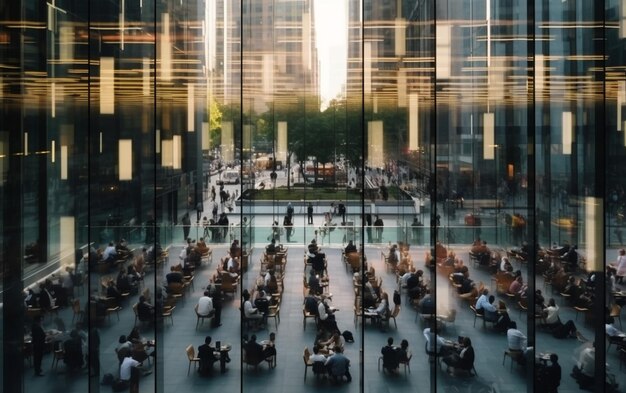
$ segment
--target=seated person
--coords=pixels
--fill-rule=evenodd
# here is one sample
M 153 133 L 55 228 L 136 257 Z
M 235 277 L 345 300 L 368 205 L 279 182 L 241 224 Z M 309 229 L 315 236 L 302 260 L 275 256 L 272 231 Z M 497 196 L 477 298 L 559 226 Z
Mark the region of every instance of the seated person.
M 352 240 L 351 239 L 345 248 L 344 252 L 346 255 L 353 252 L 357 252 L 357 248 L 354 244 Z
M 310 263 L 313 271 L 318 274 L 323 274 L 323 273 L 325 269 L 325 254 L 321 253 L 318 252 L 313 255 L 313 257 L 309 257 L 308 263 Z
M 345 340 L 338 330 L 334 330 L 332 334 L 328 339 L 324 339 L 324 335 L 320 330 L 316 340 L 316 345 L 319 349 L 319 352 L 323 354 L 328 354 L 335 348 L 340 348 L 342 351 L 345 346 Z
M 496 323 L 494 325 L 494 330 L 498 332 L 506 332 L 509 328 L 511 321 L 510 317 L 507 311 L 501 311 L 498 316 Z
M 396 244 L 393 244 L 390 249 L 389 251 L 388 258 L 388 262 L 392 264 L 393 265 L 397 265 L 400 261 L 400 253 Z
M 78 333 L 75 329 L 70 332 L 70 339 L 66 340 L 64 344 L 64 349 L 65 353 L 64 357 L 64 361 L 67 365 L 68 371 L 74 371 L 83 367 L 84 362 L 83 360 L 82 343 L 81 339 Z
M 304 301 L 304 306 L 305 310 L 311 314 L 318 316 L 319 316 L 318 311 L 318 299 L 310 290 L 309 293 L 305 298 Z
M 241 248 L 239 245 L 239 240 L 235 239 L 234 239 L 229 251 L 231 257 L 235 258 L 239 258 L 241 255 Z
M 615 327 L 614 324 L 615 320 L 613 316 L 609 316 L 606 321 L 605 328 L 606 335 L 610 338 L 610 340 L 614 342 L 619 346 L 626 347 L 626 335 Z
M 210 298 L 210 294 L 209 290 L 205 290 L 202 296 L 199 298 L 198 303 L 197 313 L 201 316 L 209 316 L 214 310 L 213 301 L 211 297 Z
M 122 267 L 118 273 L 117 279 L 116 282 L 117 288 L 120 292 L 124 293 L 128 293 L 132 292 L 133 286 L 131 285 L 131 281 L 123 267 Z
M 269 311 L 270 302 L 271 296 L 268 296 L 264 290 L 261 290 L 257 292 L 254 300 L 254 304 L 258 311 L 264 315 L 264 323 L 266 323 L 267 315 Z
M 267 245 L 265 250 L 266 254 L 275 254 L 277 250 L 276 247 L 276 240 L 273 238 L 272 237 L 270 244 Z
M 419 301 L 419 310 L 420 314 L 425 315 L 431 315 L 435 313 L 435 307 L 434 302 L 430 293 L 430 289 L 427 289 L 426 292 L 425 296 Z
M 122 294 L 121 293 L 117 288 L 114 281 L 110 280 L 107 285 L 107 289 L 106 296 L 110 298 L 115 298 L 118 305 L 120 304 L 123 298 Z
M 387 345 L 382 347 L 381 352 L 383 360 L 383 369 L 392 372 L 396 372 L 399 366 L 399 354 L 397 348 L 393 346 L 393 338 L 389 337 L 387 341 Z
M 269 336 L 269 340 L 268 340 L 262 345 L 263 349 L 263 358 L 268 361 L 272 359 L 272 357 L 276 356 L 277 353 L 275 345 L 275 339 L 276 337 L 274 332 L 272 332 Z
M 326 363 L 326 356 L 320 353 L 320 349 L 316 344 L 313 348 L 313 353 L 309 359 L 312 363 L 312 370 L 315 375 L 325 374 L 326 372 L 325 361 Z
M 536 363 L 537 369 L 535 376 L 536 380 L 536 386 L 543 386 L 546 393 L 557 393 L 560 385 L 561 375 L 561 368 L 558 362 L 558 355 L 553 352 L 550 356 L 551 365 L 544 365 L 540 363 Z
M 243 311 L 245 318 L 250 319 L 256 321 L 260 324 L 260 323 L 264 316 L 258 309 L 253 306 L 250 300 L 250 294 L 246 288 L 243 293 L 243 301 L 244 299 L 243 307 Z
M 322 300 L 318 302 L 317 313 L 319 319 L 320 327 L 324 329 L 329 332 L 334 332 L 339 331 L 334 313 L 330 307 L 328 303 L 329 299 L 322 297 Z
M 388 295 L 386 292 L 383 292 L 380 302 L 376 308 L 370 308 L 365 311 L 365 314 L 371 317 L 376 318 L 379 322 L 383 319 L 387 319 L 389 317 L 390 313 Z
M 329 374 L 336 380 L 345 376 L 347 380 L 347 382 L 351 382 L 352 378 L 349 371 L 350 362 L 348 358 L 343 355 L 341 348 L 335 346 L 333 355 L 328 357 L 325 364 Z
M 212 374 L 213 364 L 220 359 L 220 354 L 211 344 L 212 337 L 206 335 L 204 344 L 198 347 L 198 358 L 200 359 L 199 364 L 198 372 L 204 376 Z
M 138 305 L 137 306 L 137 311 L 138 317 L 140 321 L 152 321 L 154 317 L 155 309 L 153 305 L 147 302 L 144 296 L 140 296 Z
M 510 351 L 521 352 L 525 352 L 527 349 L 527 337 L 518 329 L 515 321 L 511 321 L 509 327 L 507 331 L 507 338 L 508 348 Z M 517 357 L 518 361 L 523 361 L 524 357 L 522 355 L 521 357 Z
M 184 276 L 181 272 L 176 270 L 175 266 L 170 266 L 170 271 L 171 272 L 166 275 L 167 284 L 178 283 L 182 284 Z
M 469 371 L 473 369 L 475 354 L 469 337 L 461 337 L 460 340 L 460 347 L 455 349 L 456 351 L 447 356 L 443 358 L 443 362 L 450 368 L 465 370 Z
M 316 295 L 320 295 L 323 293 L 323 289 L 320 283 L 320 281 L 314 269 L 313 271 L 313 268 L 310 272 L 308 281 L 309 291 Z
M 196 250 L 202 255 L 209 252 L 210 250 L 211 249 L 207 246 L 205 240 L 204 242 L 204 237 L 201 237 L 197 243 L 196 244 Z
M 142 363 L 132 358 L 130 352 L 124 357 L 121 363 L 120 368 L 118 385 L 119 391 L 127 390 L 130 384 L 132 369 L 135 368 L 143 374 L 146 371 L 141 367 Z
M 595 377 L 595 341 L 593 345 L 582 350 L 579 356 L 577 363 L 573 368 L 571 375 L 577 382 L 582 390 L 593 386 Z
M 404 338 L 401 342 L 400 348 L 398 348 L 398 357 L 400 362 L 407 362 L 409 359 L 409 354 L 408 347 L 409 345 L 407 340 L 405 339 Z
M 102 256 L 101 260 L 104 262 L 108 263 L 112 263 L 116 261 L 117 257 L 117 252 L 116 250 L 113 242 L 109 242 L 108 246 L 105 249 L 102 254 Z
M 443 357 L 450 355 L 454 349 L 453 345 L 448 344 L 448 341 L 443 338 L 439 335 L 435 335 L 435 327 L 436 321 L 431 319 L 430 326 L 423 330 L 423 334 L 426 339 L 426 344 L 425 346 L 427 355 L 432 355 L 436 354 Z
M 319 248 L 315 239 L 312 239 L 310 244 L 309 244 L 307 248 L 309 254 L 314 254 L 318 252 L 319 252 Z
M 243 348 L 245 352 L 245 362 L 248 364 L 257 364 L 261 363 L 264 359 L 263 348 L 260 344 L 256 342 L 257 337 L 253 334 L 248 341 L 244 344 Z

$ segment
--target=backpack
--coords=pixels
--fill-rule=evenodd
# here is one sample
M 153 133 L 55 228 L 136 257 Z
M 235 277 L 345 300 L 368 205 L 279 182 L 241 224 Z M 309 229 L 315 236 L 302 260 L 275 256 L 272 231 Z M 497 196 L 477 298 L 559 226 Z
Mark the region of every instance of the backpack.
M 353 335 L 351 331 L 346 330 L 344 331 L 343 331 L 342 335 L 345 341 L 349 343 L 353 343 L 354 341 Z
M 110 373 L 108 373 L 103 376 L 101 384 L 104 385 L 111 385 L 113 384 L 115 380 L 114 376 Z
M 400 293 L 396 290 L 395 289 L 393 296 L 393 301 L 395 305 L 401 305 L 401 298 Z

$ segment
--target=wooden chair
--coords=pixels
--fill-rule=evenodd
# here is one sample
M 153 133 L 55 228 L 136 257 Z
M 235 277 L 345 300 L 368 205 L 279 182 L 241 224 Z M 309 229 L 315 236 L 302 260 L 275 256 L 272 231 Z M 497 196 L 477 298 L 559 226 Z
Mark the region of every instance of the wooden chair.
M 312 318 L 316 323 L 317 326 L 317 315 L 311 313 L 307 311 L 303 304 L 303 310 L 302 308 L 303 314 L 303 330 L 306 331 L 306 320 Z
M 194 308 L 195 313 L 197 317 L 196 330 L 203 324 L 205 319 L 209 319 L 213 317 L 215 314 L 215 310 L 211 310 L 211 312 L 207 315 L 200 315 L 198 312 L 198 304 L 196 304 Z
M 195 351 L 193 346 L 191 345 L 190 345 L 186 347 L 185 352 L 186 352 L 189 363 L 188 368 L 188 375 L 189 375 L 192 362 L 194 365 L 194 371 L 201 360 L 199 358 L 195 356 Z
M 409 350 L 409 352 L 407 352 L 407 359 L 405 360 L 401 360 L 399 364 L 404 366 L 404 372 L 406 376 L 407 369 L 408 367 L 409 374 L 411 373 L 410 364 L 410 362 L 412 358 L 412 354 Z
M 173 311 L 175 308 L 175 306 L 164 306 L 162 310 L 162 314 L 161 315 L 163 319 L 169 318 L 171 322 L 171 323 L 173 327 Z
M 621 313 L 621 309 L 620 305 L 616 304 L 613 304 L 611 307 L 610 312 L 610 316 L 619 321 L 620 326 L 620 330 L 622 328 Z
M 485 326 L 485 322 L 484 315 L 478 313 L 477 310 L 474 305 L 470 305 L 470 308 L 474 314 L 474 321 L 473 326 L 475 327 L 476 320 L 477 318 L 481 318 L 483 321 L 483 326 Z
M 511 358 L 511 372 L 512 370 L 514 361 L 515 362 L 519 364 L 519 360 L 525 355 L 523 355 L 523 351 L 517 350 L 508 349 L 504 351 L 503 360 L 502 364 L 505 365 L 505 361 L 507 356 Z
M 578 315 L 581 313 L 586 314 L 589 310 L 589 309 L 585 307 L 580 307 L 576 306 L 572 308 L 575 310 L 576 314 L 575 320 L 578 321 Z
M 445 314 L 439 315 L 437 316 L 437 320 L 444 323 L 444 327 L 446 323 L 448 323 L 454 325 L 454 324 L 456 317 L 457 310 L 455 309 L 451 309 Z
M 380 319 L 382 322 L 386 322 L 389 326 L 390 323 L 390 320 L 393 319 L 395 327 L 397 330 L 397 325 L 396 318 L 399 314 L 401 307 L 400 305 L 395 305 L 394 308 L 389 316 L 389 317 Z
M 115 312 L 117 316 L 118 321 L 120 320 L 119 316 L 119 312 L 121 308 L 117 303 L 116 299 L 112 297 L 108 297 L 105 299 L 106 307 L 106 315 L 110 322 L 110 315 Z
M 307 372 L 308 368 L 313 366 L 313 362 L 310 359 L 311 353 L 308 347 L 305 347 L 303 353 L 303 360 L 305 365 L 304 380 L 305 382 L 306 380 Z
M 279 322 L 280 324 L 280 307 L 279 305 L 277 306 L 271 306 L 268 311 L 267 318 L 273 318 L 275 322 L 275 326 L 277 330 L 277 326 Z
M 51 371 L 52 369 L 56 370 L 58 366 L 59 362 L 64 360 L 65 355 L 64 351 L 62 347 L 62 343 L 60 343 L 59 348 L 60 349 L 55 349 L 53 353 L 53 358 L 51 367 Z
M 221 276 L 221 289 L 223 293 L 232 293 L 233 299 L 237 291 L 239 281 L 239 277 L 234 278 L 230 274 L 226 272 L 222 272 Z

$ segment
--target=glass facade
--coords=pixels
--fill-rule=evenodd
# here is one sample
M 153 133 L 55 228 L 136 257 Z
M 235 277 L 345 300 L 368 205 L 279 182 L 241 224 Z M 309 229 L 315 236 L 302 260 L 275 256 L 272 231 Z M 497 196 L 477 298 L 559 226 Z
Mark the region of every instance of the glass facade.
M 362 392 L 399 391 L 549 392 L 578 390 L 617 391 L 626 385 L 622 369 L 626 354 L 621 311 L 626 301 L 624 241 L 626 126 L 622 110 L 626 102 L 626 3 L 616 0 L 511 2 L 495 0 L 189 0 L 49 1 L 17 0 L 0 4 L 0 332 L 2 392 L 109 391 L 310 391 L 322 389 Z

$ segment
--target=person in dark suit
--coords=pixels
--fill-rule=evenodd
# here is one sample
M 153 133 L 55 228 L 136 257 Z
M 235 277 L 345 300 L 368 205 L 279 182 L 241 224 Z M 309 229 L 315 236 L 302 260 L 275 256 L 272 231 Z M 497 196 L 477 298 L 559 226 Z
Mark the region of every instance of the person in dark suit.
M 70 338 L 64 342 L 64 361 L 67 365 L 68 371 L 75 371 L 81 368 L 84 363 L 82 349 L 82 343 L 77 331 L 73 329 L 70 334 Z
M 443 359 L 444 363 L 449 367 L 468 371 L 472 370 L 474 364 L 475 354 L 469 337 L 463 337 L 461 341 L 461 345 L 458 349 L 458 352 L 453 353 Z
M 33 353 L 35 376 L 42 376 L 44 375 L 41 368 L 42 359 L 45 347 L 45 343 L 46 335 L 41 325 L 42 320 L 42 316 L 35 316 L 31 329 L 32 345 L 33 349 Z
M 244 348 L 246 355 L 246 362 L 250 364 L 257 364 L 263 361 L 264 357 L 263 352 L 263 348 L 260 344 L 256 342 L 257 337 L 253 334 L 248 341 L 244 344 Z
M 202 375 L 206 376 L 212 374 L 213 363 L 220 359 L 216 354 L 216 350 L 211 344 L 212 339 L 210 336 L 206 336 L 204 344 L 198 347 L 198 358 L 200 359 L 198 372 Z
M 399 353 L 397 348 L 393 346 L 393 338 L 389 337 L 387 341 L 387 345 L 382 347 L 381 352 L 383 360 L 383 369 L 384 369 L 390 372 L 396 372 L 399 366 Z

